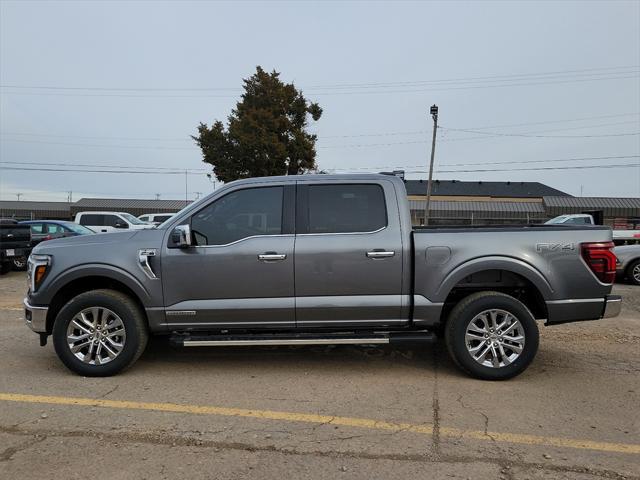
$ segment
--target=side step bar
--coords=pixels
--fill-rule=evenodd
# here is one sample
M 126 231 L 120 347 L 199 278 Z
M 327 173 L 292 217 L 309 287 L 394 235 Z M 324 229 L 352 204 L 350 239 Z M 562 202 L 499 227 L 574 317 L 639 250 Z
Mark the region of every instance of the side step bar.
M 170 339 L 172 345 L 180 347 L 225 346 L 271 346 L 278 345 L 282 346 L 293 345 L 329 345 L 348 344 L 353 345 L 398 344 L 432 343 L 437 339 L 434 333 L 426 331 L 417 331 L 415 332 L 377 332 L 340 334 L 312 333 L 284 334 L 256 334 L 252 335 L 216 334 L 207 335 L 197 334 L 173 334 Z

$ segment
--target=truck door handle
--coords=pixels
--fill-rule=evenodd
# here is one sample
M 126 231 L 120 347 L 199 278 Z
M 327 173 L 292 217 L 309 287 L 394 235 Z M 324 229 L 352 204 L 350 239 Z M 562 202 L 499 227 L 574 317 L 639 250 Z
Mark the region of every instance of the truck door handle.
M 285 254 L 279 254 L 276 252 L 266 252 L 258 255 L 258 260 L 268 262 L 273 261 L 281 261 L 286 259 L 287 255 Z
M 396 253 L 393 251 L 387 251 L 380 249 L 375 249 L 375 250 L 367 252 L 366 255 L 369 258 L 373 259 L 377 259 L 393 257 Z

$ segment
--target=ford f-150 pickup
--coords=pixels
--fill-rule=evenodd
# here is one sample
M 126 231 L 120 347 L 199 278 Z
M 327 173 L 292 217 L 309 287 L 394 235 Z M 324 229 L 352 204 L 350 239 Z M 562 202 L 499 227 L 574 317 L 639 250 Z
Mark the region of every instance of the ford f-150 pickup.
M 613 317 L 619 314 L 622 298 L 610 294 L 616 271 L 611 229 L 604 227 L 530 226 L 449 228 L 443 227 L 412 228 L 404 181 L 392 175 L 310 175 L 246 179 L 231 183 L 186 208 L 156 228 L 52 240 L 38 245 L 30 256 L 28 273 L 29 289 L 24 302 L 27 326 L 39 333 L 42 346 L 51 334 L 57 355 L 70 370 L 85 376 L 112 375 L 133 364 L 143 352 L 150 334 L 167 334 L 177 346 L 297 345 L 316 344 L 422 344 L 443 336 L 450 354 L 460 369 L 480 379 L 507 379 L 524 371 L 537 353 L 539 337 L 537 319 L 548 325 Z

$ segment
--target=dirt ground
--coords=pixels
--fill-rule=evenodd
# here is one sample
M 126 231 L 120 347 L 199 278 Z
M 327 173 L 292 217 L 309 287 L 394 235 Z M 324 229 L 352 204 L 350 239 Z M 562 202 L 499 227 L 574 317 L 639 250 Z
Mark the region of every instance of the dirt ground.
M 210 348 L 173 349 L 162 339 L 153 340 L 137 365 L 119 376 L 101 379 L 83 378 L 68 372 L 56 357 L 51 343 L 41 348 L 37 336 L 24 325 L 21 302 L 26 286 L 25 273 L 15 272 L 0 278 L 0 479 L 88 478 L 125 479 L 329 478 L 527 479 L 640 478 L 640 287 L 618 284 L 613 291 L 625 297 L 620 318 L 541 328 L 541 347 L 535 362 L 524 374 L 508 382 L 485 382 L 467 378 L 454 367 L 441 344 L 425 348 L 338 347 Z

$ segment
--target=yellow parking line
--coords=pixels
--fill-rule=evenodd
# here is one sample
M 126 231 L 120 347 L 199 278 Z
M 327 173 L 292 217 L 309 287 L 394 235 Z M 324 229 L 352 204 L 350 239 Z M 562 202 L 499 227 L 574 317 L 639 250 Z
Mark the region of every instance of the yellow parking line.
M 394 431 L 405 431 L 420 434 L 429 435 L 433 434 L 433 426 L 425 424 L 397 423 L 364 418 L 345 417 L 289 412 L 180 404 L 113 400 L 4 393 L 0 393 L 0 401 L 43 404 L 87 406 L 121 409 L 154 411 L 234 417 L 245 417 L 249 418 L 320 424 L 327 424 L 375 430 Z M 439 427 L 439 436 L 528 445 L 550 446 L 630 454 L 640 454 L 640 445 L 591 441 L 592 440 L 541 436 L 511 433 L 472 431 L 446 427 Z

